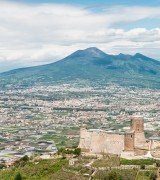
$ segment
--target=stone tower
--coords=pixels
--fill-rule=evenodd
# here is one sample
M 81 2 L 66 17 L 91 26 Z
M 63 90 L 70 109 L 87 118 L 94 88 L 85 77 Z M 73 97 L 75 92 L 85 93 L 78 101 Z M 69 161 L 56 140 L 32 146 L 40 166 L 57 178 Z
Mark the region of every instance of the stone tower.
M 134 140 L 135 148 L 145 148 L 146 144 L 146 141 L 144 133 L 144 119 L 141 117 L 132 117 L 131 120 L 131 131 L 135 132 L 134 133 Z
M 132 117 L 131 120 L 131 130 L 132 130 L 136 133 L 144 133 L 144 119 L 141 117 Z
M 134 151 L 134 141 L 135 137 L 134 136 L 134 132 L 127 132 L 126 134 L 125 132 L 124 139 L 124 150 L 127 151 Z

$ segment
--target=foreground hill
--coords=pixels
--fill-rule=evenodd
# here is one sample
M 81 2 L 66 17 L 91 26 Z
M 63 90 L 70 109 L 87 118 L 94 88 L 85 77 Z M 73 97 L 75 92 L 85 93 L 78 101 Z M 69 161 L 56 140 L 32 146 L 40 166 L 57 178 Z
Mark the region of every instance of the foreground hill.
M 6 169 L 0 169 L 0 179 L 3 180 L 50 180 L 86 180 L 90 179 L 97 180 L 113 180 L 117 179 L 128 180 L 136 180 L 134 179 L 141 180 L 153 180 L 157 178 L 157 174 L 159 166 L 159 161 L 152 159 L 146 159 L 132 160 L 120 159 L 119 157 L 112 155 L 104 155 L 102 159 L 92 156 L 81 156 L 74 158 L 65 159 L 65 157 L 61 158 L 57 158 L 44 160 L 37 158 L 27 161 L 23 161 L 21 160 L 11 167 Z M 69 165 L 69 161 L 74 163 L 74 165 Z M 115 169 L 118 165 L 119 168 Z M 154 167 L 155 168 L 151 168 L 151 166 Z M 132 167 L 135 166 L 135 168 Z
M 79 50 L 75 52 L 67 57 L 57 62 L 45 65 L 33 67 L 25 68 L 18 69 L 7 72 L 0 74 L 1 86 L 5 86 L 10 84 L 14 84 L 24 86 L 39 84 L 52 84 L 60 82 L 68 82 L 78 80 L 86 80 L 93 83 L 103 84 L 110 83 L 117 83 L 121 85 L 130 86 L 136 86 L 154 88 L 160 88 L 160 62 L 150 58 L 138 53 L 132 56 L 130 55 L 118 54 L 120 55 L 109 55 L 94 47 L 83 50 Z

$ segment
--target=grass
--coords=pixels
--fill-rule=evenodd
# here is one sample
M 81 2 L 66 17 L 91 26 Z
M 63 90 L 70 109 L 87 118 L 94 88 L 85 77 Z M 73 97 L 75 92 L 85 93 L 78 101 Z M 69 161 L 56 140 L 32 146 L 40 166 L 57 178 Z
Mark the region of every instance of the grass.
M 152 173 L 156 174 L 156 171 L 139 171 L 138 175 L 136 179 L 137 180 L 149 180 L 152 178 L 150 178 Z
M 120 162 L 122 165 L 152 165 L 157 162 L 160 163 L 160 161 L 159 160 L 151 159 L 141 159 L 133 160 L 121 159 Z
M 60 171 L 55 174 L 50 175 L 47 179 L 48 180 L 48 179 L 55 180 L 65 180 L 63 179 L 70 180 L 88 180 L 88 178 L 86 178 L 83 176 L 79 174 L 76 174 L 71 172 L 67 172 L 63 170 L 61 171 Z
M 119 157 L 113 156 L 107 156 L 109 157 L 105 157 L 102 159 L 97 160 L 93 163 L 93 167 L 110 167 L 119 166 L 120 165 L 120 161 Z
M 133 170 L 135 169 L 131 170 L 120 170 L 104 171 L 100 170 L 98 171 L 93 179 L 98 180 L 104 179 L 109 180 L 135 180 L 137 172 L 137 170 Z
M 73 179 L 78 180 L 86 180 L 89 178 L 84 176 L 85 173 L 90 174 L 93 172 L 91 170 L 84 167 L 83 164 L 85 161 L 85 159 L 83 163 L 83 160 L 80 160 L 76 166 L 69 166 L 69 163 L 67 159 L 48 159 L 50 160 L 45 160 L 29 161 L 25 163 L 21 163 L 16 166 L 4 170 L 0 170 L 0 179 L 5 180 L 14 180 L 14 179 L 18 173 L 19 174 L 22 176 L 22 179 L 29 180 L 47 180 L 51 179 L 62 180 L 66 179 L 67 180 Z
M 93 169 L 91 169 L 84 166 L 94 159 L 95 161 L 93 164 L 94 167 L 109 167 L 118 166 L 120 165 L 120 158 L 119 158 L 115 156 L 104 156 L 103 159 L 99 160 L 100 159 L 95 159 L 95 157 L 83 157 L 79 156 L 74 166 L 69 166 L 69 163 L 67 159 L 54 159 L 44 160 L 28 161 L 21 163 L 17 164 L 17 166 L 3 170 L 0 170 L 0 179 L 5 180 L 14 180 L 17 174 L 20 174 L 24 180 L 47 180 L 51 179 L 62 180 L 66 179 L 67 180 L 86 180 L 90 177 L 89 176 L 85 176 L 85 174 L 91 175 L 93 173 Z M 149 170 L 151 169 L 142 170 L 138 171 L 137 169 L 116 169 L 112 170 L 98 170 L 93 178 L 94 179 L 98 180 L 102 179 L 119 180 L 150 180 L 151 175 L 155 174 L 157 170 Z M 154 162 L 153 160 L 129 160 L 121 159 L 126 164 L 138 164 L 144 163 L 148 165 Z

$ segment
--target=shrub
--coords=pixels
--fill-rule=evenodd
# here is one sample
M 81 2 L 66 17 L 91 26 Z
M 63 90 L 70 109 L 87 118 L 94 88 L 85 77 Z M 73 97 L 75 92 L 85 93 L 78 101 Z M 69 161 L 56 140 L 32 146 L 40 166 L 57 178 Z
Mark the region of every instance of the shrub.
M 15 166 L 18 167 L 18 166 L 22 167 L 26 165 L 26 164 L 29 160 L 29 158 L 26 154 L 25 156 L 15 162 Z
M 14 179 L 15 180 L 22 180 L 22 177 L 20 173 L 17 173 Z
M 160 167 L 160 162 L 158 160 L 156 163 L 157 168 L 158 167 Z
M 148 171 L 146 171 L 145 174 L 145 176 L 149 177 L 150 176 L 150 172 Z
M 81 149 L 80 148 L 76 148 L 74 151 L 74 154 L 78 156 L 81 155 Z
M 60 148 L 58 151 L 59 156 L 61 153 L 62 155 L 69 154 L 74 154 L 78 156 L 81 154 L 81 149 L 79 148 L 77 148 L 73 150 L 66 149 L 64 148 Z
M 126 165 L 153 165 L 155 163 L 160 163 L 160 161 L 157 160 L 157 161 L 153 159 L 139 159 L 131 160 L 125 159 L 121 159 L 121 164 Z
M 4 164 L 0 164 L 0 169 L 2 169 L 6 167 Z
M 118 180 L 118 176 L 116 172 L 114 170 L 112 173 L 111 171 L 108 175 L 108 179 L 111 180 Z
M 29 157 L 26 155 L 19 160 L 21 161 L 26 161 L 24 162 L 29 161 Z
M 150 176 L 150 180 L 156 180 L 157 178 L 157 177 L 156 173 L 152 172 Z
M 64 148 L 60 148 L 59 150 L 58 148 L 58 154 L 60 154 L 66 151 L 65 150 Z
M 140 164 L 140 169 L 145 169 L 145 165 L 143 163 L 141 166 Z

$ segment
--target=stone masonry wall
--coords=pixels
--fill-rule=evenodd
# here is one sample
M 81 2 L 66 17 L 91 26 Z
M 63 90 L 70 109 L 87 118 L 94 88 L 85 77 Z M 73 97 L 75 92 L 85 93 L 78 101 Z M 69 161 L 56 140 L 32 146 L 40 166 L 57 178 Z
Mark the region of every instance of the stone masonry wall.
M 89 150 L 89 152 L 94 153 L 104 153 L 119 154 L 119 156 L 124 149 L 124 135 L 118 134 L 109 133 L 101 131 L 88 131 L 85 129 L 81 129 L 80 136 L 80 140 L 79 147 L 83 150 Z
M 135 144 L 134 139 L 135 141 L 134 133 L 126 133 L 124 137 L 124 149 L 127 151 L 134 151 L 134 142 Z
M 81 127 L 80 133 L 80 137 L 79 148 L 81 148 L 83 150 L 89 150 L 90 149 L 91 139 L 91 133 L 86 130 L 88 129 L 82 128 Z

